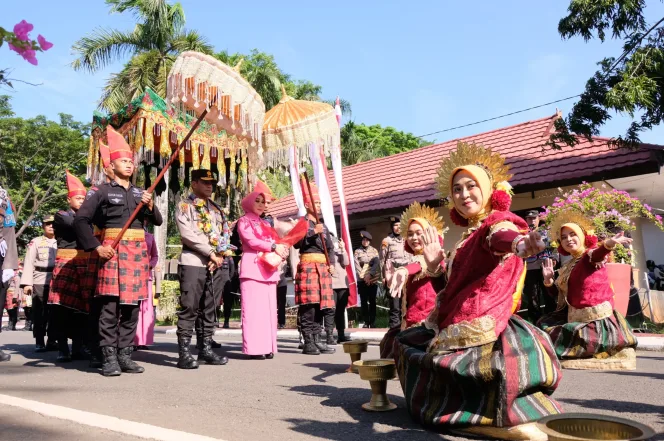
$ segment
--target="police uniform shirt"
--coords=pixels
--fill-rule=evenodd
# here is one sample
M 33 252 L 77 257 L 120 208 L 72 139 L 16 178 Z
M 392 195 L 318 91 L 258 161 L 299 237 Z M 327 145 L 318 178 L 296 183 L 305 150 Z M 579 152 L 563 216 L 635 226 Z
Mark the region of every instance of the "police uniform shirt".
M 52 271 L 55 264 L 55 260 L 57 248 L 57 239 L 54 238 L 50 239 L 43 235 L 34 239 L 28 244 L 24 262 L 24 266 L 20 282 L 20 286 L 48 285 L 52 277 Z
M 405 245 L 405 239 L 399 234 L 390 233 L 382 242 L 380 252 L 380 259 L 381 267 L 384 269 L 389 260 L 395 268 L 405 266 L 413 261 L 413 255 L 405 251 L 404 247 Z
M 70 209 L 66 211 L 62 209 L 55 214 L 53 225 L 58 249 L 77 249 L 77 235 L 74 229 L 74 221 L 76 213 Z
M 380 268 L 379 261 L 379 255 L 377 250 L 373 246 L 369 246 L 366 248 L 362 247 L 358 248 L 354 251 L 354 256 L 356 271 L 358 271 L 358 277 L 364 266 L 364 265 L 369 264 L 370 266 L 369 275 L 373 277 L 377 277 Z
M 102 244 L 94 235 L 91 226 L 96 224 L 100 229 L 117 228 L 122 228 L 141 201 L 144 190 L 130 183 L 126 189 L 116 181 L 99 185 L 97 191 L 92 194 L 88 191 L 88 196 L 76 214 L 74 225 L 81 247 L 86 251 L 92 251 Z M 146 203 L 131 224 L 129 229 L 143 229 L 144 220 L 148 219 L 156 226 L 162 225 L 163 219 L 156 205 L 150 210 Z
M 203 267 L 207 265 L 210 256 L 214 250 L 206 233 L 199 227 L 198 223 L 201 215 L 198 208 L 194 203 L 197 197 L 193 194 L 181 201 L 176 212 L 175 218 L 181 237 L 183 248 L 179 261 L 179 265 Z M 226 220 L 221 208 L 215 203 L 208 199 L 205 203 L 204 209 L 210 216 L 216 227 L 219 234 L 223 234 L 223 226 Z

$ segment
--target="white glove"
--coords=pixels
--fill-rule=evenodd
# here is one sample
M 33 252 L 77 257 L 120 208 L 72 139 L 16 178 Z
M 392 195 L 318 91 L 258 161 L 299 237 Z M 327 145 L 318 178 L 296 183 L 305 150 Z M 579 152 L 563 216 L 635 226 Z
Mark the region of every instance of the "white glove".
M 14 272 L 16 272 L 12 269 L 4 269 L 2 273 L 2 283 L 5 283 L 14 277 Z
M 7 245 L 6 240 L 2 239 L 0 242 L 0 256 L 5 257 L 6 255 Z

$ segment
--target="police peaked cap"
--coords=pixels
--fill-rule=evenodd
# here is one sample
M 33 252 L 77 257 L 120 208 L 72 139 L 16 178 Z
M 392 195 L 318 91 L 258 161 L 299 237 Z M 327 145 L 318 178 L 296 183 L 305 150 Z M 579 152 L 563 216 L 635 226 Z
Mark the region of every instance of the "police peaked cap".
M 389 220 L 391 224 L 399 223 L 400 221 L 400 217 L 396 216 L 391 216 L 390 215 Z
M 216 182 L 216 178 L 213 172 L 209 170 L 205 169 L 199 169 L 195 170 L 192 170 L 191 175 L 191 181 L 194 182 L 200 180 L 210 182 Z
M 42 220 L 42 222 L 43 224 L 52 223 L 54 222 L 54 215 L 46 215 Z
M 365 238 L 369 240 L 372 240 L 372 235 L 366 231 L 362 230 L 360 233 L 361 238 Z

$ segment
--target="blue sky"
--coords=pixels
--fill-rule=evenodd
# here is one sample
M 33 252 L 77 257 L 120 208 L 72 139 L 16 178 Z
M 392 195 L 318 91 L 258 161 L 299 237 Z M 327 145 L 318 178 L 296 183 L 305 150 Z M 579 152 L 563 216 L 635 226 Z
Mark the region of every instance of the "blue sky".
M 207 0 L 182 0 L 189 28 L 198 30 L 219 50 L 247 52 L 254 48 L 273 54 L 282 69 L 297 79 L 308 79 L 323 86 L 323 95 L 328 98 L 340 95 L 352 103 L 354 121 L 363 123 L 388 125 L 420 135 L 484 119 L 580 93 L 586 81 L 596 70 L 596 62 L 605 56 L 620 56 L 620 43 L 615 41 L 586 43 L 580 38 L 562 42 L 557 32 L 557 22 L 565 13 L 568 1 L 536 2 L 523 0 L 502 2 L 478 1 L 350 1 L 320 2 L 288 1 L 223 2 Z M 31 3 L 13 2 L 3 6 L 2 26 L 9 29 L 22 18 L 34 24 L 33 39 L 40 33 L 56 45 L 49 51 L 38 55 L 39 67 L 29 65 L 5 47 L 0 48 L 0 65 L 13 68 L 12 77 L 43 84 L 36 87 L 16 83 L 12 101 L 16 113 L 24 118 L 42 114 L 55 119 L 60 112 L 72 114 L 79 121 L 90 121 L 103 85 L 109 73 L 120 70 L 121 62 L 95 74 L 73 71 L 70 67 L 72 43 L 98 26 L 130 30 L 135 22 L 130 14 L 110 14 L 103 0 L 84 0 L 52 2 L 41 1 Z M 550 115 L 559 107 L 564 113 L 571 108 L 573 100 L 475 126 L 433 136 L 430 140 L 443 141 Z M 603 129 L 602 135 L 611 136 L 623 133 L 629 122 L 629 117 L 618 116 Z M 651 23 L 664 14 L 664 4 L 650 1 L 646 16 Z M 664 129 L 658 128 L 642 136 L 642 141 L 663 144 Z

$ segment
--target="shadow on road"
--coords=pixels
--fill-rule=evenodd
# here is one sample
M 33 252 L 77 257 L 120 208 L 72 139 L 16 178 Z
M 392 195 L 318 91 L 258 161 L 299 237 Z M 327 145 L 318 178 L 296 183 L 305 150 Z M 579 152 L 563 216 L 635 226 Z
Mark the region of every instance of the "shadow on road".
M 294 425 L 291 429 L 298 432 L 331 440 L 345 441 L 350 439 L 357 440 L 402 440 L 406 439 L 415 441 L 424 440 L 431 440 L 434 436 L 442 440 L 449 439 L 435 433 L 425 431 L 412 421 L 406 411 L 404 398 L 388 394 L 390 400 L 399 406 L 397 410 L 385 413 L 364 411 L 361 407 L 363 403 L 368 402 L 371 396 L 371 390 L 362 388 L 340 388 L 328 385 L 315 384 L 291 387 L 290 390 L 304 395 L 326 398 L 321 402 L 321 406 L 342 408 L 356 422 L 325 422 L 316 420 L 293 418 L 284 420 Z M 376 425 L 381 426 L 388 426 L 392 428 L 384 427 L 384 430 L 377 430 Z
M 75 370 L 91 374 L 98 374 L 98 370 L 89 368 L 87 360 L 78 360 L 66 363 L 60 363 L 56 362 L 58 352 L 56 351 L 41 353 L 35 352 L 33 344 L 4 344 L 3 349 L 18 353 L 28 361 L 23 364 L 23 366 L 39 368 L 48 368 L 57 367 L 69 370 Z
M 633 402 L 616 400 L 600 399 L 576 399 L 568 398 L 566 399 L 560 399 L 559 401 L 580 406 L 584 408 L 591 409 L 607 410 L 624 413 L 628 413 L 651 414 L 659 417 L 660 421 L 664 422 L 664 405 L 651 404 L 643 402 Z
M 321 363 L 306 363 L 301 365 L 303 366 L 318 369 L 323 372 L 311 378 L 318 383 L 327 383 L 326 379 L 339 374 L 348 375 L 352 375 L 345 372 L 348 366 L 343 364 Z
M 606 374 L 614 375 L 629 376 L 633 376 L 646 377 L 658 380 L 664 380 L 664 373 L 647 372 L 643 371 L 639 372 L 640 371 L 605 371 Z

